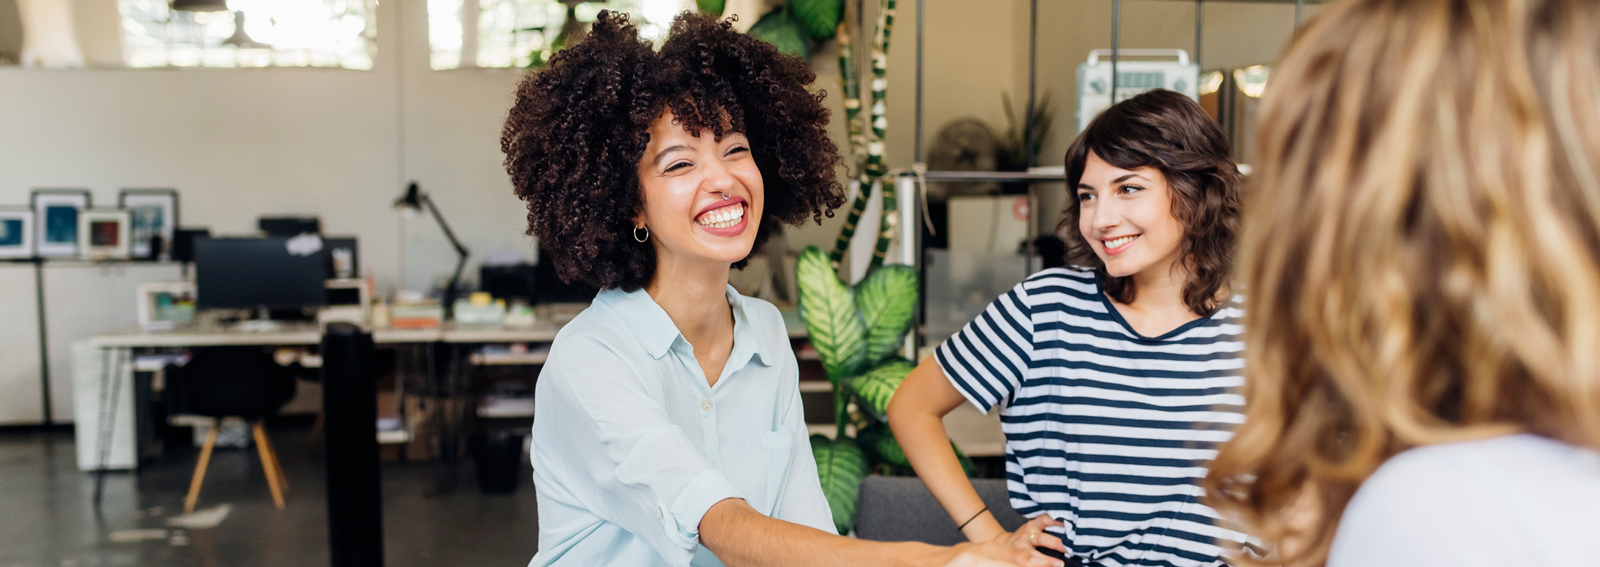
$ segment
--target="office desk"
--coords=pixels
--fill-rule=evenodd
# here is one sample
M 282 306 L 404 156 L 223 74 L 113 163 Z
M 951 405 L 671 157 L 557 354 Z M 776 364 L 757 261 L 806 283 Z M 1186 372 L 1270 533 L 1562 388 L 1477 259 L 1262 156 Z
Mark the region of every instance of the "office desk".
M 133 351 L 140 349 L 222 346 L 315 346 L 322 342 L 321 326 L 308 322 L 286 324 L 271 330 L 257 331 L 221 326 L 189 327 L 166 331 L 145 331 L 136 326 L 128 327 L 74 344 L 74 359 L 76 437 L 80 470 L 133 468 L 136 464 L 135 419 L 137 409 L 128 384 L 132 374 Z M 433 329 L 371 329 L 375 344 L 462 344 L 551 341 L 560 328 L 560 323 L 543 320 L 529 328 L 506 327 L 499 325 L 459 325 L 452 323 Z M 102 427 L 102 416 L 108 416 L 109 428 Z

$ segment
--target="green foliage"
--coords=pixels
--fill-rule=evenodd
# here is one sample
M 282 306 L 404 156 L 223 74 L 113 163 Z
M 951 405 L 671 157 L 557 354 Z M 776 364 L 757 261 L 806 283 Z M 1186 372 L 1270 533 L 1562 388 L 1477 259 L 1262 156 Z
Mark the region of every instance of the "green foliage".
M 910 463 L 893 434 L 891 428 L 885 423 L 875 422 L 861 430 L 857 436 L 858 443 L 873 463 L 884 466 L 891 473 L 911 473 Z
M 912 267 L 901 265 L 887 265 L 874 270 L 857 285 L 857 300 L 867 331 L 867 347 L 866 358 L 868 365 L 900 349 L 914 317 L 918 298 L 918 274 Z
M 726 0 L 696 0 L 696 6 L 701 11 L 716 16 L 721 16 L 725 10 L 726 4 Z
M 859 405 L 869 413 L 880 420 L 887 421 L 887 408 L 895 392 L 906 377 L 916 366 L 904 358 L 893 358 L 851 380 L 849 384 L 859 401 Z
M 853 526 L 859 497 L 858 488 L 869 467 L 866 457 L 853 439 L 845 438 L 833 440 L 821 435 L 812 435 L 810 441 L 823 491 L 828 502 L 838 534 L 847 534 Z
M 997 141 L 996 168 L 1001 171 L 1023 171 L 1027 169 L 1030 156 L 1036 158 L 1043 144 L 1037 141 L 1046 139 L 1054 119 L 1054 112 L 1051 107 L 1051 93 L 1047 90 L 1038 98 L 1031 113 L 1025 117 L 1026 124 L 1019 124 L 1008 93 L 1002 93 L 1002 103 L 1009 127 Z M 1035 143 L 1029 152 L 1027 136 L 1029 126 Z
M 789 7 L 794 18 L 800 22 L 809 33 L 811 38 L 820 42 L 832 39 L 836 34 L 839 23 L 843 13 L 844 4 L 843 0 L 790 0 Z
M 774 44 L 782 53 L 803 58 L 809 58 L 810 48 L 807 29 L 804 24 L 795 18 L 786 7 L 779 7 L 761 17 L 748 31 L 749 36 Z
M 822 250 L 812 245 L 800 253 L 797 268 L 800 314 L 833 387 L 838 429 L 835 441 L 816 434 L 810 439 L 820 478 L 837 529 L 842 535 L 852 528 L 857 506 L 859 481 L 867 474 L 914 474 L 905 453 L 886 424 L 886 412 L 896 390 L 916 365 L 910 360 L 891 355 L 899 348 L 914 316 L 918 293 L 918 274 L 908 266 L 885 266 L 875 269 L 853 288 L 839 278 L 834 265 Z M 957 451 L 969 477 L 975 467 Z M 858 430 L 854 439 L 846 435 L 851 424 Z
M 800 294 L 799 307 L 811 343 L 822 359 L 827 376 L 836 387 L 857 373 L 865 360 L 866 348 L 866 329 L 861 313 L 857 310 L 853 290 L 840 279 L 825 253 L 815 246 L 809 246 L 800 253 L 796 272 Z

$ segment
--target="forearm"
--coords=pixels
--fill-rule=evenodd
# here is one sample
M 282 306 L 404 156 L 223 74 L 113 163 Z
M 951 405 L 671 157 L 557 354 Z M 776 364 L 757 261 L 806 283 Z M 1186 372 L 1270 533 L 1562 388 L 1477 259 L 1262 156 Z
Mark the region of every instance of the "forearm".
M 804 526 L 768 517 L 754 510 L 744 500 L 728 499 L 713 505 L 703 518 L 700 525 L 700 541 L 728 567 L 885 566 L 926 566 L 943 565 L 954 554 L 948 549 L 912 542 L 875 542 L 843 537 Z
M 951 445 L 941 417 L 925 413 L 905 412 L 890 415 L 891 428 L 915 471 L 956 524 L 967 523 L 961 530 L 972 542 L 988 541 L 1004 531 L 989 513 L 978 514 L 986 507 L 967 477 Z
M 888 413 L 889 425 L 914 470 L 956 524 L 966 524 L 961 530 L 970 541 L 979 542 L 987 541 L 1004 532 L 992 514 L 981 513 L 985 505 L 968 479 L 952 446 L 942 420 L 944 416 L 965 401 L 944 376 L 943 371 L 931 359 L 919 365 L 905 381 L 891 402 Z

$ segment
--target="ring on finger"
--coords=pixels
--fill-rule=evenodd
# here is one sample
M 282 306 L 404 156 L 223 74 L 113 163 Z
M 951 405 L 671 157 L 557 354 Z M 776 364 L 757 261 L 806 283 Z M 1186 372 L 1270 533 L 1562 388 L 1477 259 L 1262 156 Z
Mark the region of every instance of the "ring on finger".
M 1036 533 L 1030 533 L 1028 541 L 1030 546 L 1034 545 L 1035 539 L 1038 534 Z

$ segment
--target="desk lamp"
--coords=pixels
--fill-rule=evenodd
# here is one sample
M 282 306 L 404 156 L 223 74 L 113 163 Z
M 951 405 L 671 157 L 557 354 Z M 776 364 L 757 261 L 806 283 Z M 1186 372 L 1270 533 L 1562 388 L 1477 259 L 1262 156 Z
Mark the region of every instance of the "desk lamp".
M 447 319 L 452 317 L 453 306 L 460 283 L 461 275 L 470 252 L 457 238 L 428 195 L 420 190 L 418 184 L 413 181 L 409 185 L 405 194 L 394 202 L 394 207 L 399 210 L 420 211 L 425 207 L 436 221 L 460 257 L 453 274 L 443 293 L 442 304 Z

